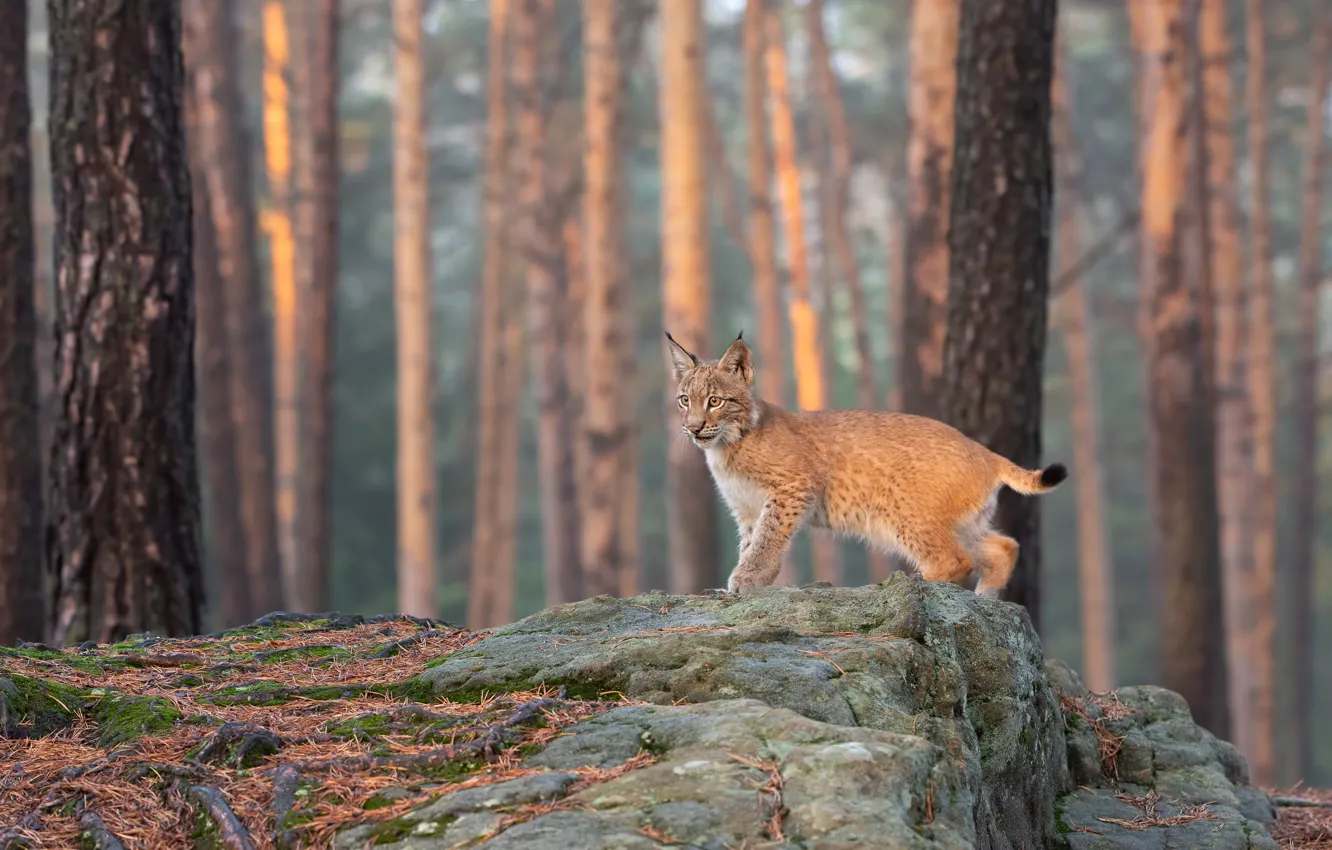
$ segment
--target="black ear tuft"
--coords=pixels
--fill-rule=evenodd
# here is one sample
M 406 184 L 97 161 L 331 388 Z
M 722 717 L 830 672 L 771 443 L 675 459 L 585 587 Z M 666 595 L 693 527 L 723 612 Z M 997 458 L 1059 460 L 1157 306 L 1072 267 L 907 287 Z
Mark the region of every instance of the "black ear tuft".
M 687 350 L 679 343 L 673 337 L 668 331 L 664 331 L 666 337 L 671 344 L 677 348 L 687 356 L 695 367 L 699 362 L 697 356 Z
M 743 336 L 743 330 L 741 330 L 738 334 L 736 339 L 738 340 L 742 340 Z

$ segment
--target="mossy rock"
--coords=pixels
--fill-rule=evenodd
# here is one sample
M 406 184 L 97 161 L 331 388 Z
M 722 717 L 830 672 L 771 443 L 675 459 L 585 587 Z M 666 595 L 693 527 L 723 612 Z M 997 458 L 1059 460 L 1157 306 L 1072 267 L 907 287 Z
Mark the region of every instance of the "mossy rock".
M 115 695 L 100 696 L 92 706 L 92 715 L 100 730 L 98 745 L 109 749 L 151 733 L 168 731 L 181 718 L 181 714 L 170 702 L 158 697 L 135 697 Z

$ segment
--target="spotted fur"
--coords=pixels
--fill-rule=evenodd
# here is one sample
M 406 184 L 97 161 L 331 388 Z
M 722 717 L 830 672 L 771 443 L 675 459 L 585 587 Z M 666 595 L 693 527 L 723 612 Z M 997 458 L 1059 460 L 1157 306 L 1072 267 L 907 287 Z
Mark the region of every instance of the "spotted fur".
M 739 558 L 727 584 L 731 593 L 773 584 L 792 536 L 804 524 L 859 538 L 885 552 L 897 552 L 915 564 L 926 580 L 958 582 L 977 571 L 977 593 L 996 596 L 1011 578 L 1019 543 L 992 527 L 997 494 L 1003 484 L 1025 495 L 1048 492 L 1068 475 L 1062 463 L 1028 471 L 937 420 L 913 415 L 861 410 L 791 412 L 757 398 L 753 392 L 754 370 L 750 348 L 738 337 L 718 361 L 700 361 L 666 334 L 677 386 L 680 423 L 685 436 L 704 452 L 712 477 L 739 528 Z

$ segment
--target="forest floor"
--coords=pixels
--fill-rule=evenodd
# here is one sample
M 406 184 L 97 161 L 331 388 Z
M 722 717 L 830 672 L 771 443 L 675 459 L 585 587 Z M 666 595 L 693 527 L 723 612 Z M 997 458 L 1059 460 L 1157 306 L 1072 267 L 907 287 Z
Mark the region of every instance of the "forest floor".
M 1320 803 L 1320 806 L 1292 805 L 1278 805 L 1279 818 L 1272 830 L 1272 834 L 1282 848 L 1300 848 L 1304 850 L 1332 850 L 1332 789 L 1315 789 L 1298 787 L 1291 789 L 1280 789 L 1272 792 L 1278 803 L 1290 801 L 1296 799 Z
M 60 651 L 35 644 L 0 649 L 0 842 L 0 847 L 180 848 L 195 845 L 271 848 L 329 846 L 334 831 L 369 821 L 383 822 L 390 841 L 394 818 L 448 787 L 450 791 L 476 787 L 527 775 L 518 762 L 572 724 L 626 702 L 611 695 L 571 700 L 564 689 L 481 695 L 464 703 L 439 699 L 417 677 L 431 665 L 481 636 L 436 622 L 404 617 L 320 619 L 271 615 L 249 626 L 195 639 L 131 638 L 121 644 Z M 652 760 L 647 754 L 613 770 L 579 770 L 578 786 L 595 785 Z M 542 813 L 552 806 L 530 806 L 508 815 L 500 829 Z

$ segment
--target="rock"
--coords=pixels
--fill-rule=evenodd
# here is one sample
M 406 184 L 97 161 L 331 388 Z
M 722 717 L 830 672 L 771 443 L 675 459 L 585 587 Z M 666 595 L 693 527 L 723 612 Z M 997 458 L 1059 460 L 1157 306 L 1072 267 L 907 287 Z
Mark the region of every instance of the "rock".
M 719 599 L 651 594 L 624 601 L 603 597 L 553 608 L 502 629 L 423 675 L 439 695 L 472 700 L 486 692 L 565 684 L 580 697 L 615 690 L 629 699 L 665 705 L 680 699 L 693 704 L 744 698 L 791 711 L 825 726 L 860 727 L 924 739 L 939 750 L 958 779 L 955 802 L 970 811 L 974 836 L 961 846 L 1008 848 L 1043 846 L 1054 839 L 1053 801 L 1069 784 L 1058 698 L 1044 675 L 1041 645 L 1021 607 L 980 597 L 963 589 L 901 574 L 880 585 L 861 588 L 766 588 L 740 598 Z M 609 726 L 609 715 L 590 722 L 565 748 L 554 746 L 540 757 L 547 766 L 562 766 L 573 748 L 607 759 L 636 751 L 631 730 Z

